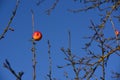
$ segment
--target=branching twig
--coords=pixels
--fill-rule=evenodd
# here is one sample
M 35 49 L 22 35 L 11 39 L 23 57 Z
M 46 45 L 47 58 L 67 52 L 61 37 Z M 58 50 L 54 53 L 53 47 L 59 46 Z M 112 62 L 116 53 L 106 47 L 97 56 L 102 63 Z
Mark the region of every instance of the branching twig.
M 63 48 L 61 48 L 62 52 L 64 53 L 67 58 L 65 58 L 66 60 L 70 62 L 70 63 L 67 64 L 63 66 L 58 66 L 58 68 L 62 68 L 66 66 L 71 66 L 72 67 L 75 74 L 75 80 L 79 80 L 79 75 L 80 69 L 78 67 L 77 69 L 76 62 L 74 59 L 74 57 L 71 51 L 71 34 L 69 30 L 68 32 L 68 49 L 66 50 Z
M 11 72 L 16 78 L 16 80 L 22 80 L 22 75 L 23 77 L 24 72 L 18 72 L 18 74 L 14 71 L 10 64 L 8 60 L 6 59 L 4 64 L 3 62 L 3 66 Z
M 84 48 L 89 51 L 90 54 L 92 59 L 88 59 L 88 61 L 87 59 L 88 63 L 85 62 L 85 60 L 81 61 L 81 64 L 87 65 L 88 68 L 91 68 L 91 71 L 87 71 L 86 69 L 86 75 L 85 73 L 86 76 L 84 78 L 86 77 L 87 79 L 88 80 L 93 77 L 93 75 L 98 67 L 101 66 L 102 67 L 102 71 L 103 73 L 101 79 L 104 80 L 105 80 L 105 67 L 104 67 L 107 62 L 104 62 L 108 60 L 109 56 L 117 52 L 118 51 L 120 51 L 120 46 L 115 46 L 115 48 L 109 48 L 108 46 L 110 45 L 106 46 L 107 45 L 106 42 L 112 41 L 117 39 L 114 38 L 113 40 L 112 37 L 109 41 L 108 39 L 104 37 L 104 33 L 99 31 L 101 29 L 97 27 L 93 24 L 93 22 L 91 22 L 92 24 L 93 25 L 89 28 L 92 29 L 94 31 L 95 31 L 93 35 L 92 36 L 92 37 L 87 38 L 91 40 L 89 43 L 90 44 L 93 42 L 97 42 L 101 45 L 98 45 L 101 49 L 102 54 L 101 57 L 98 57 L 94 52 L 90 52 L 92 51 L 88 49 L 89 47 L 89 45 L 85 45 L 88 47 Z M 95 58 L 97 59 L 99 60 L 95 61 Z M 91 62 L 94 61 L 96 62 Z M 94 58 L 92 58 L 93 56 Z M 106 48 L 107 47 L 107 50 Z M 111 50 L 108 50 L 109 49 Z
M 84 11 L 87 11 L 91 9 L 97 8 L 101 5 L 105 3 L 106 3 L 106 1 L 100 2 L 98 2 L 96 1 L 98 0 L 94 1 L 98 3 L 95 3 L 91 5 L 84 8 L 75 10 L 69 9 L 67 10 L 70 12 L 76 13 Z M 87 3 L 86 1 L 85 3 Z
M 10 30 L 14 31 L 14 29 L 10 28 L 10 26 L 16 14 L 18 7 L 18 6 L 20 2 L 20 0 L 17 0 L 15 8 L 12 13 L 12 15 L 5 29 L 4 28 L 4 32 L 0 35 L 0 40 L 3 39 L 8 30 Z

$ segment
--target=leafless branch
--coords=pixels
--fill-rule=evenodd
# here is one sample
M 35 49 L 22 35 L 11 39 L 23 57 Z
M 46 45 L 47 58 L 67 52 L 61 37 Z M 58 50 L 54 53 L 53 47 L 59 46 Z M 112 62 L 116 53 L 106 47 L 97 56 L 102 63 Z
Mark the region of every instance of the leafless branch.
M 24 72 L 21 71 L 21 72 L 16 73 L 11 66 L 8 60 L 6 59 L 4 63 L 3 62 L 3 66 L 11 72 L 16 78 L 16 80 L 22 80 L 22 75 L 23 77 Z
M 36 80 L 36 62 L 37 64 L 36 57 L 36 50 L 35 46 L 36 44 L 33 38 L 32 40 L 32 49 L 31 49 L 33 56 L 32 60 L 33 64 L 32 67 L 33 65 L 33 80 Z M 32 18 L 32 29 L 34 33 L 34 13 L 32 9 L 31 8 Z
M 112 75 L 113 73 L 112 78 L 115 78 L 120 79 L 120 73 L 116 72 L 113 72 L 112 70 Z
M 38 6 L 46 0 L 40 0 L 35 4 Z
M 110 21 L 112 25 L 112 27 L 114 31 L 114 34 L 116 30 L 116 29 L 113 22 L 111 17 L 110 16 Z M 118 38 L 119 37 L 115 34 L 116 38 L 116 41 L 119 46 Z
M 47 75 L 49 78 L 49 80 L 52 80 L 52 62 L 50 49 L 51 47 L 49 39 L 48 41 L 48 50 L 49 62 L 49 74 Z
M 59 1 L 60 0 L 55 0 L 55 1 L 51 7 L 47 10 L 45 12 L 48 14 L 46 15 L 50 15 L 52 10 L 55 9 L 55 8 L 57 5 Z
M 0 40 L 4 38 L 6 33 L 7 33 L 8 30 L 14 31 L 14 29 L 10 27 L 11 24 L 16 14 L 18 7 L 18 6 L 20 2 L 20 0 L 17 0 L 15 8 L 12 13 L 12 16 L 11 16 L 9 21 L 6 27 L 3 32 L 0 36 Z

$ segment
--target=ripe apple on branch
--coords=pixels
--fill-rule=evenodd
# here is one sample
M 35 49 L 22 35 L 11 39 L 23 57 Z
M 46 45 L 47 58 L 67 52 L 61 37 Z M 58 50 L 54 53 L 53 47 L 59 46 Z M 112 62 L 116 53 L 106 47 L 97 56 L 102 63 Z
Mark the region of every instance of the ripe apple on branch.
M 42 33 L 38 31 L 35 31 L 32 36 L 32 38 L 36 41 L 38 41 L 42 39 Z

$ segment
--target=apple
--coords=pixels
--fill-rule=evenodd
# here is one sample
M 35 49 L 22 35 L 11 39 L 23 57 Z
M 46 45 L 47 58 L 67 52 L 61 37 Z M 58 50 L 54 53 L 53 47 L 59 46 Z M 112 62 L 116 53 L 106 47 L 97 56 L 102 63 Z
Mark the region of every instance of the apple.
M 117 30 L 115 30 L 116 37 L 117 36 L 118 36 L 120 32 Z
M 32 38 L 36 41 L 38 41 L 42 39 L 42 33 L 38 31 L 35 31 L 32 36 Z

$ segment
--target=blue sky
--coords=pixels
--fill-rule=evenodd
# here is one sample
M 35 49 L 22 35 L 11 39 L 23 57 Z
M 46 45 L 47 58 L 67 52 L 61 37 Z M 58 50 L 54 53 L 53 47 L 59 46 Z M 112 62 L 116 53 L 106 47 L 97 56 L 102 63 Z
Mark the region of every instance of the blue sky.
M 0 51 L 1 49 L 0 58 L 0 76 L 1 80 L 15 80 L 15 77 L 7 70 L 2 65 L 5 59 L 8 59 L 15 70 L 16 71 L 24 71 L 25 73 L 23 76 L 23 80 L 32 80 L 32 54 L 30 48 L 31 50 L 32 45 L 31 41 L 32 31 L 32 23 L 31 14 L 30 10 L 33 9 L 34 10 L 35 20 L 35 30 L 40 31 L 42 32 L 43 36 L 42 40 L 38 42 L 36 47 L 37 49 L 37 80 L 45 80 L 45 78 L 49 70 L 48 53 L 47 54 L 48 49 L 47 40 L 50 40 L 51 46 L 51 50 L 52 62 L 53 66 L 52 67 L 53 73 L 53 77 L 57 78 L 59 80 L 65 80 L 63 72 L 66 71 L 70 72 L 71 77 L 73 73 L 67 68 L 63 69 L 59 69 L 55 66 L 59 65 L 63 65 L 67 62 L 64 59 L 64 55 L 60 50 L 61 46 L 62 47 L 68 48 L 68 30 L 72 31 L 71 32 L 72 42 L 72 51 L 76 54 L 80 56 L 82 56 L 86 53 L 80 48 L 84 47 L 84 43 L 88 41 L 83 39 L 83 37 L 86 36 L 92 35 L 92 30 L 91 32 L 88 28 L 90 25 L 90 19 L 92 19 L 96 24 L 99 23 L 99 17 L 98 15 L 99 11 L 97 10 L 92 10 L 87 12 L 83 12 L 74 14 L 67 11 L 67 9 L 74 9 L 83 6 L 83 5 L 78 2 L 75 3 L 71 0 L 66 0 L 64 1 L 60 0 L 58 4 L 54 10 L 52 12 L 50 16 L 46 15 L 45 10 L 46 10 L 51 7 L 51 6 L 54 1 L 54 0 L 49 1 L 49 0 L 42 3 L 41 5 L 37 6 L 36 4 L 37 0 L 21 0 L 18 8 L 17 13 L 11 25 L 11 27 L 15 29 L 15 31 L 14 32 L 8 31 L 4 39 L 0 40 Z M 0 33 L 1 34 L 6 26 L 11 16 L 16 3 L 16 0 L 1 0 L 0 5 Z M 117 69 L 116 72 L 120 66 L 116 63 L 114 68 L 112 63 L 118 62 L 119 58 L 115 55 L 111 58 L 110 58 L 108 63 L 109 65 L 107 69 L 109 74 L 109 71 Z M 111 24 L 107 24 L 106 33 L 105 35 L 108 36 L 114 35 Z M 118 29 L 120 30 L 119 25 L 120 24 L 115 24 Z M 107 80 L 111 80 L 112 79 L 108 76 L 107 75 Z

